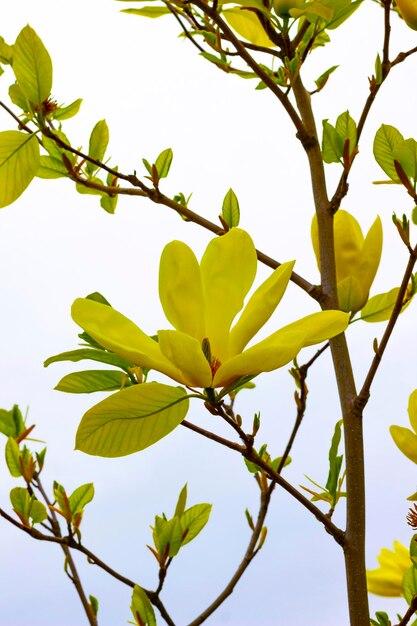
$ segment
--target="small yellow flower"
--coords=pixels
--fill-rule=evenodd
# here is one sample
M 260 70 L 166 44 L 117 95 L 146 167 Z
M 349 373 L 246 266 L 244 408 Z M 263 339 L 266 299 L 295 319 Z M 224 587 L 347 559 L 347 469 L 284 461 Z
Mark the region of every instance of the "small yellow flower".
M 403 577 L 412 565 L 408 549 L 398 541 L 394 541 L 394 550 L 383 548 L 380 552 L 378 559 L 380 566 L 378 569 L 367 571 L 367 584 L 369 592 L 377 595 L 391 597 L 399 597 L 403 596 Z
M 334 234 L 337 284 L 339 306 L 343 311 L 355 313 L 363 308 L 369 297 L 369 292 L 377 271 L 381 257 L 383 237 L 381 220 L 377 216 L 365 239 L 358 222 L 351 214 L 343 210 L 339 210 L 336 214 L 334 220 Z M 314 215 L 311 231 L 312 242 L 319 269 L 320 263 L 317 219 Z
M 256 249 L 250 236 L 241 229 L 233 228 L 226 234 L 211 240 L 199 264 L 192 250 L 184 242 L 174 241 L 166 246 L 161 256 L 159 278 L 159 291 L 161 303 L 167 318 L 175 330 L 158 330 L 158 341 L 153 340 L 131 321 L 112 308 L 89 299 L 77 299 L 72 306 L 72 318 L 102 346 L 139 366 L 156 370 L 187 386 L 207 388 L 225 387 L 247 376 L 253 376 L 279 368 L 291 361 L 303 347 L 319 343 L 344 331 L 348 322 L 348 315 L 339 311 L 318 312 L 285 326 L 265 339 L 248 348 L 248 343 L 268 320 L 281 300 L 290 278 L 294 262 L 284 263 L 271 274 L 252 295 L 236 322 L 232 324 L 244 305 L 244 300 L 253 283 L 257 267 Z

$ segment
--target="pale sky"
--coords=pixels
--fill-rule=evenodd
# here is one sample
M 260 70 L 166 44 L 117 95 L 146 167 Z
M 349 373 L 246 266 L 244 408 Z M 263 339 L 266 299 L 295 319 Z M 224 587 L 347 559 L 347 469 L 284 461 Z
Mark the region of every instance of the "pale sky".
M 180 553 L 169 572 L 163 599 L 178 626 L 188 623 L 216 597 L 243 556 L 249 536 L 244 514 L 246 506 L 256 514 L 257 488 L 239 457 L 181 428 L 151 448 L 123 459 L 103 459 L 74 452 L 74 436 L 81 417 L 102 395 L 80 397 L 52 391 L 60 377 L 85 365 L 63 364 L 42 368 L 45 357 L 77 347 L 77 330 L 68 313 L 73 299 L 100 290 L 116 308 L 135 320 L 149 334 L 167 326 L 157 296 L 159 254 L 168 240 L 181 239 L 201 255 L 211 235 L 166 209 L 141 199 L 121 198 L 114 217 L 103 212 L 96 197 L 78 195 L 70 182 L 36 180 L 16 203 L 0 212 L 0 273 L 2 296 L 2 408 L 29 407 L 28 424 L 37 423 L 35 435 L 49 444 L 43 481 L 48 488 L 55 478 L 70 491 L 85 482 L 95 482 L 96 497 L 86 510 L 83 525 L 83 543 L 110 565 L 149 589 L 157 586 L 157 564 L 145 546 L 150 542 L 154 514 L 172 513 L 180 488 L 188 481 L 189 503 L 212 502 L 212 518 L 203 533 Z M 168 194 L 193 192 L 191 208 L 215 222 L 227 189 L 233 186 L 241 205 L 241 226 L 250 232 L 258 248 L 281 261 L 297 259 L 296 270 L 313 282 L 319 280 L 308 232 L 313 211 L 306 162 L 291 125 L 271 93 L 253 90 L 257 83 L 224 74 L 198 56 L 196 49 L 180 37 L 174 19 L 150 20 L 118 13 L 124 5 L 108 0 L 74 1 L 59 7 L 51 0 L 25 1 L 7 5 L 0 34 L 11 44 L 27 22 L 38 32 L 55 63 L 53 95 L 60 103 L 84 98 L 80 114 L 63 127 L 75 146 L 87 146 L 91 128 L 104 117 L 110 128 L 109 154 L 122 171 L 143 173 L 141 158 L 154 159 L 166 146 L 175 150 L 171 173 L 162 190 Z M 301 626 L 348 626 L 342 553 L 321 527 L 299 504 L 277 489 L 270 511 L 267 542 L 232 596 L 206 624 L 234 626 Z M 376 554 L 397 539 L 407 544 L 412 536 L 404 521 L 408 506 L 405 498 L 416 490 L 414 466 L 395 448 L 387 429 L 391 423 L 407 425 L 406 402 L 417 381 L 413 349 L 416 344 L 415 304 L 410 306 L 401 319 L 378 375 L 366 413 L 368 504 L 368 568 L 376 567 Z M 391 225 L 391 212 L 410 214 L 412 206 L 404 191 L 394 186 L 372 186 L 383 174 L 372 158 L 372 139 L 381 122 L 396 125 L 406 138 L 415 135 L 416 58 L 394 70 L 374 107 L 351 178 L 351 193 L 342 207 L 352 212 L 366 231 L 379 213 L 383 222 L 386 245 L 372 294 L 398 286 L 406 259 L 405 250 Z M 63 559 L 58 547 L 37 543 L 1 520 L 0 626 L 78 626 L 86 622 L 79 601 L 63 571 Z M 306 67 L 308 85 L 331 65 L 340 65 L 324 91 L 314 97 L 318 124 L 347 110 L 358 120 L 381 39 L 382 9 L 367 1 L 346 25 L 331 33 L 332 43 L 313 54 Z M 305 484 L 304 474 L 325 483 L 328 447 L 339 410 L 328 354 L 311 373 L 308 411 L 285 476 L 295 485 Z M 285 368 L 257 379 L 257 391 L 242 393 L 238 408 L 248 425 L 259 409 L 263 419 L 259 443 L 268 442 L 272 455 L 281 455 L 295 416 L 292 381 Z M 99 626 L 117 626 L 130 620 L 130 590 L 77 557 L 86 591 L 100 599 Z M 372 339 L 382 334 L 384 326 L 356 323 L 348 332 L 359 387 L 372 359 Z M 314 303 L 292 285 L 264 333 L 315 310 Z M 416 45 L 416 34 L 393 18 L 393 54 Z M 372 610 L 405 611 L 405 601 L 372 597 Z M 17 484 L 2 468 L 1 507 L 9 509 L 8 491 Z M 214 418 L 193 405 L 187 418 L 212 427 Z M 2 99 L 7 101 L 10 71 L 2 76 Z M 0 129 L 14 129 L 13 121 L 1 113 Z M 328 166 L 329 181 L 337 181 L 340 172 L 337 165 Z M 335 514 L 335 522 L 343 526 L 344 503 Z M 313 352 L 305 351 L 298 360 L 305 362 Z M 259 277 L 268 276 L 266 268 L 259 268 Z

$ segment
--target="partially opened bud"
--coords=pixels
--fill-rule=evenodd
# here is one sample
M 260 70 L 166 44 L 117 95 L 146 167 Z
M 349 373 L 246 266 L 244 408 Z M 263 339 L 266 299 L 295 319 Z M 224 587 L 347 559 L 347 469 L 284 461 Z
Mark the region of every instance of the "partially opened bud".
M 340 210 L 335 214 L 334 223 L 335 253 L 337 285 L 339 305 L 342 310 L 348 312 L 356 312 L 363 308 L 369 297 L 369 291 L 379 265 L 382 249 L 382 224 L 378 216 L 364 239 L 360 226 L 355 218 L 348 211 Z M 320 265 L 317 219 L 314 215 L 311 231 L 312 241 L 319 269 Z
M 417 30 L 417 0 L 396 0 L 395 4 L 399 13 L 409 27 L 414 30 Z

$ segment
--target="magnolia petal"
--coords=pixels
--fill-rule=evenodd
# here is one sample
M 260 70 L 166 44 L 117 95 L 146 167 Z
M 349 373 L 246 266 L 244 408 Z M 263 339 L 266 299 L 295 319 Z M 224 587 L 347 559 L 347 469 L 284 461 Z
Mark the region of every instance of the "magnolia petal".
M 257 347 L 259 344 L 233 357 L 221 365 L 214 377 L 212 387 L 224 387 L 236 380 L 245 376 L 255 376 L 263 372 L 269 372 L 284 366 L 292 360 L 303 346 L 295 341 L 292 336 L 290 343 L 283 341 L 281 345 L 267 346 Z
M 318 231 L 318 227 L 317 216 L 318 215 L 314 214 L 311 225 L 311 236 L 312 244 L 317 264 L 319 271 L 321 271 L 320 256 L 319 246 Z
M 200 264 L 206 311 L 206 332 L 210 342 L 212 355 L 223 362 L 229 357 L 229 333 L 232 321 L 243 306 L 245 298 L 253 282 L 256 273 L 257 263 L 256 251 L 252 240 L 246 231 L 233 227 L 229 232 L 222 236 L 211 240 L 207 247 Z
M 79 298 L 72 305 L 71 313 L 73 320 L 103 347 L 140 366 L 157 370 L 182 383 L 179 371 L 163 355 L 157 342 L 152 339 L 130 320 L 111 307 L 92 300 Z
M 222 14 L 233 29 L 241 36 L 248 41 L 256 45 L 266 47 L 275 47 L 275 44 L 270 40 L 255 13 L 240 7 L 239 8 L 223 9 Z
M 413 391 L 409 397 L 408 408 L 408 412 L 410 423 L 414 431 L 417 433 L 417 389 Z
M 304 347 L 320 343 L 339 334 L 345 330 L 349 322 L 349 314 L 339 311 L 330 310 L 314 313 L 309 315 L 285 326 L 255 345 L 252 348 L 273 346 L 293 342 Z
M 395 576 L 387 575 L 386 572 L 379 569 L 367 571 L 367 584 L 368 592 L 377 595 L 388 597 L 400 597 L 403 595 L 402 580 L 403 575 L 401 576 Z
M 254 293 L 245 307 L 238 321 L 233 328 L 230 335 L 230 354 L 233 356 L 242 352 L 245 347 L 272 315 L 279 303 L 287 287 L 295 261 L 291 261 L 283 264 L 275 270 L 269 278 L 262 283 Z
M 399 426 L 393 425 L 390 428 L 390 433 L 393 438 L 395 443 L 402 453 L 408 458 L 412 461 L 417 464 L 417 435 L 407 428 Z
M 356 219 L 349 213 L 343 210 L 339 210 L 336 214 L 334 220 L 334 236 L 337 282 L 350 275 L 356 274 L 361 258 L 364 240 L 361 228 Z
M 379 266 L 382 251 L 383 241 L 383 237 L 382 224 L 381 220 L 378 216 L 369 230 L 364 242 L 362 252 L 362 256 L 356 276 L 363 286 L 364 291 L 369 292 Z
M 181 373 L 183 383 L 189 386 L 201 387 L 205 388 L 211 386 L 212 376 L 211 368 L 202 351 L 201 344 L 198 340 L 180 331 L 163 330 L 158 332 L 159 345 L 162 353 Z
M 159 295 L 166 317 L 177 330 L 187 333 L 200 341 L 205 337 L 204 324 L 204 303 L 199 264 L 193 252 L 185 243 L 178 241 L 173 241 L 164 248 L 161 256 L 159 272 Z
M 356 277 L 349 275 L 337 284 L 338 299 L 340 308 L 346 312 L 350 311 L 355 312 L 359 311 L 365 304 L 369 295 L 369 291 L 364 291 L 361 284 Z

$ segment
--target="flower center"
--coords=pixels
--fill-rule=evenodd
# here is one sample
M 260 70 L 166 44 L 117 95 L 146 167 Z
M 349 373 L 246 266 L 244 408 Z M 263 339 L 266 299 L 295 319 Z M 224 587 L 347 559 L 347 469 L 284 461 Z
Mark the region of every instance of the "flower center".
M 221 365 L 222 364 L 220 360 L 213 356 L 212 357 L 210 343 L 208 338 L 204 338 L 202 341 L 202 350 L 204 355 L 210 366 L 212 373 L 213 377 Z

